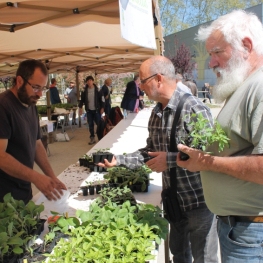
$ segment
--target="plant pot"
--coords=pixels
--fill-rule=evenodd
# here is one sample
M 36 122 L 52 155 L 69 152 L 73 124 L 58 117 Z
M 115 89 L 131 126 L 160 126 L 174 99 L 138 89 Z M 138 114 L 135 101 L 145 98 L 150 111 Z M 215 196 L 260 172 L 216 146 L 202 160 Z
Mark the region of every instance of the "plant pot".
M 180 160 L 185 161 L 189 159 L 189 155 L 188 155 L 185 153 L 180 151 Z
M 17 255 L 12 255 L 9 257 L 5 257 L 4 256 L 3 261 L 0 262 L 7 263 L 17 263 L 19 256 Z
M 83 186 L 81 187 L 83 195 L 83 196 L 87 196 L 88 194 L 88 187 L 87 186 Z
M 79 164 L 80 166 L 84 166 L 84 163 L 85 159 L 83 158 L 79 158 Z
M 144 192 L 148 192 L 148 184 L 146 184 L 146 188 L 142 191 Z
M 89 186 L 89 193 L 90 195 L 94 195 L 95 193 L 95 187 L 93 186 Z
M 108 153 L 107 155 L 107 159 L 110 163 L 111 162 L 113 158 L 113 154 L 112 153 Z
M 94 164 L 96 164 L 100 162 L 101 162 L 101 155 L 102 157 L 101 153 L 92 153 L 93 159 Z
M 135 190 L 135 185 L 131 184 L 132 185 L 128 185 L 128 187 L 133 193 Z
M 123 177 L 117 177 L 117 182 L 118 184 L 122 184 L 123 182 Z
M 136 184 L 135 187 L 136 192 L 142 192 L 141 188 L 142 186 L 142 184 Z
M 38 229 L 34 230 L 33 235 L 37 235 L 38 236 L 42 233 L 44 229 L 44 225 L 46 221 L 46 219 L 40 219 L 39 223 L 37 224 L 37 228 Z
M 99 194 L 102 188 L 102 186 L 100 185 L 96 185 L 95 189 L 96 187 L 96 193 Z

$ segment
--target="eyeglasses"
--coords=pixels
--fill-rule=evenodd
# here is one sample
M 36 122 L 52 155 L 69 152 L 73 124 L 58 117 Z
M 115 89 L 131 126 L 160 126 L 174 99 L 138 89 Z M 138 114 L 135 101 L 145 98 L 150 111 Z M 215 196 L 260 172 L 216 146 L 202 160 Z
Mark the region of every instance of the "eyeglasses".
M 153 75 L 142 80 L 141 79 L 141 84 L 145 84 L 147 80 L 151 78 L 156 76 L 157 75 L 159 74 L 157 73 L 155 74 L 153 74 Z
M 27 79 L 22 76 L 21 76 L 24 81 L 31 86 L 34 92 L 36 93 L 40 91 L 43 93 L 41 94 L 45 94 L 48 90 L 49 89 L 45 86 L 42 87 L 38 85 L 32 85 Z

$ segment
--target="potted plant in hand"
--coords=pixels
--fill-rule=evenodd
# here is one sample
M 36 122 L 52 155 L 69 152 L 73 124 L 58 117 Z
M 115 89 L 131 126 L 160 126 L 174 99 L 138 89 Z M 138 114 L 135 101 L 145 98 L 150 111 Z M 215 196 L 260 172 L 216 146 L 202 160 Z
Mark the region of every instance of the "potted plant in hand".
M 206 152 L 207 147 L 214 143 L 218 143 L 218 151 L 221 152 L 228 143 L 229 139 L 217 121 L 216 120 L 213 127 L 209 127 L 209 120 L 204 117 L 201 113 L 197 114 L 193 113 L 191 116 L 191 121 L 188 125 L 190 130 L 189 134 L 182 136 L 178 136 L 178 142 L 186 145 L 189 147 L 201 150 Z M 185 160 L 190 159 L 188 155 L 180 151 L 180 159 Z
M 104 159 L 107 159 L 110 163 L 113 157 L 113 154 L 109 152 L 109 148 L 104 148 L 106 149 L 97 149 L 96 152 L 92 153 L 93 157 L 93 160 L 94 164 L 96 164 L 100 162 L 104 162 Z M 99 172 L 106 171 L 106 169 L 102 167 L 99 167 L 95 165 L 94 168 L 95 173 L 96 172 Z

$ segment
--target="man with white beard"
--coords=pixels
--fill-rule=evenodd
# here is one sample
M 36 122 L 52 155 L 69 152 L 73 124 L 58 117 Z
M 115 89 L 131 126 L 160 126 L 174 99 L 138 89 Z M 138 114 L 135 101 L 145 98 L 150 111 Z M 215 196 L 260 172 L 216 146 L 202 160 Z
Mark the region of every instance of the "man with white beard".
M 216 101 L 225 103 L 217 119 L 230 139 L 229 147 L 219 153 L 215 144 L 208 150 L 212 155 L 179 144 L 178 149 L 191 157 L 186 161 L 181 161 L 178 155 L 176 164 L 191 171 L 201 171 L 201 176 L 206 203 L 211 211 L 218 215 L 218 232 L 221 250 L 221 258 L 223 263 L 263 262 L 262 252 L 263 238 L 263 127 L 263 26 L 255 15 L 239 10 L 218 18 L 209 27 L 200 27 L 197 39 L 206 42 L 206 48 L 210 56 L 210 64 L 217 76 L 217 83 L 213 89 L 213 96 Z

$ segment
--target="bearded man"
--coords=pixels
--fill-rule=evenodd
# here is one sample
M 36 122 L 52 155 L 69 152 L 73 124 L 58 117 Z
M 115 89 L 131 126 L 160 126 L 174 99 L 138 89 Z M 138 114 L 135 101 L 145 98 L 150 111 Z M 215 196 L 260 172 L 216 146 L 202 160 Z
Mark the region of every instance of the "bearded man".
M 12 197 L 18 200 L 22 200 L 27 204 L 32 197 L 32 192 L 31 183 L 34 183 L 37 188 L 50 200 L 55 200 L 60 197 L 63 193 L 62 189 L 66 189 L 65 185 L 57 179 L 49 163 L 45 149 L 41 141 L 39 122 L 36 104 L 40 97 L 48 90 L 46 86 L 48 78 L 48 72 L 45 66 L 42 62 L 35 60 L 25 60 L 19 65 L 13 87 L 10 89 L 0 94 L 0 182 L 0 202 L 3 202 L 3 198 L 7 193 L 11 193 Z M 34 161 L 41 168 L 44 174 L 39 173 L 33 170 Z
M 178 165 L 191 171 L 201 171 L 201 176 L 206 204 L 211 211 L 218 215 L 218 232 L 220 244 L 222 263 L 228 263 L 263 262 L 262 250 L 263 242 L 263 133 L 263 51 L 263 27 L 258 18 L 253 14 L 238 10 L 218 18 L 208 27 L 200 28 L 197 38 L 202 41 L 206 41 L 206 48 L 210 56 L 210 64 L 217 76 L 217 83 L 212 90 L 215 101 L 225 103 L 217 118 L 230 140 L 229 147 L 218 154 L 217 145 L 214 145 L 208 150 L 212 155 L 178 144 L 178 149 L 188 154 L 190 158 L 186 161 L 181 161 L 178 155 L 177 160 Z

